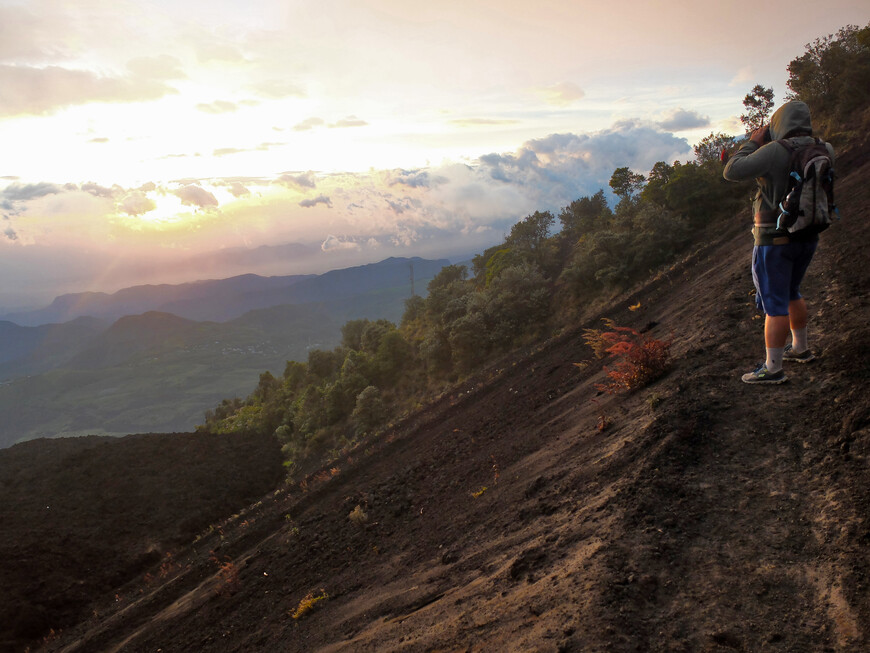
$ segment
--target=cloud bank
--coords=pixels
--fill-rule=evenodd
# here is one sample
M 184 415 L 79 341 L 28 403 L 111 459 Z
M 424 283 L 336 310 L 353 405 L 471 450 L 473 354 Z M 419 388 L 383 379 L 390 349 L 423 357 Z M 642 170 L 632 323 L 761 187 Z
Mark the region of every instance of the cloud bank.
M 701 115 L 695 111 L 691 111 L 680 108 L 676 108 L 664 114 L 661 119 L 657 124 L 662 130 L 676 132 L 707 127 L 711 124 L 709 117 Z
M 660 126 L 671 121 L 676 128 L 703 120 L 690 112 L 673 112 L 657 123 L 626 120 L 594 133 L 556 133 L 527 141 L 514 151 L 489 153 L 467 162 L 450 161 L 416 169 L 371 170 L 365 173 L 287 172 L 272 178 L 189 179 L 172 182 L 148 182 L 129 189 L 119 185 L 38 183 L 24 184 L 12 179 L 0 191 L 0 213 L 3 217 L 0 246 L 23 256 L 29 251 L 42 253 L 44 270 L 55 270 L 64 281 L 75 277 L 73 271 L 59 269 L 65 257 L 45 254 L 59 250 L 102 251 L 101 256 L 121 256 L 128 267 L 139 260 L 143 269 L 158 259 L 174 260 L 240 245 L 251 248 L 294 242 L 333 259 L 332 267 L 392 255 L 443 255 L 485 247 L 498 242 L 513 224 L 537 210 L 558 211 L 580 197 L 591 195 L 602 189 L 609 194 L 608 180 L 617 167 L 627 166 L 644 174 L 657 162 L 691 158 L 689 142 Z M 17 274 L 9 262 L 17 259 L 0 256 L 0 274 L 11 280 Z M 173 265 L 162 263 L 160 269 L 169 270 Z
M 93 102 L 135 102 L 153 100 L 178 92 L 175 88 L 167 84 L 162 74 L 157 76 L 145 75 L 141 72 L 131 71 L 127 75 L 105 76 L 89 71 L 53 66 L 38 67 L 21 65 L 0 64 L 0 116 L 30 115 L 44 115 L 65 107 Z
M 368 123 L 364 120 L 360 119 L 353 115 L 329 124 L 329 128 L 347 128 L 368 126 Z
M 190 184 L 173 191 L 173 194 L 180 198 L 183 205 L 193 206 L 204 209 L 218 206 L 218 201 L 212 193 L 194 184 Z
M 316 196 L 318 197 L 303 200 L 298 203 L 299 207 L 308 208 L 314 207 L 319 204 L 322 204 L 330 208 L 332 207 L 332 203 L 329 197 L 322 195 Z
M 124 197 L 121 203 L 120 210 L 129 215 L 134 216 L 139 216 L 149 212 L 156 208 L 156 204 L 153 200 L 149 198 L 141 191 L 133 191 Z

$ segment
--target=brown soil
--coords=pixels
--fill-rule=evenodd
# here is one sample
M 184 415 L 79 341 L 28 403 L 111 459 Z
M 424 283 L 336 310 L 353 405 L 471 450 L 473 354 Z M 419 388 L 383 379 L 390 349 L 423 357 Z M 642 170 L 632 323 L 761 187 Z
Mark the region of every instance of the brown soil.
M 34 440 L 0 451 L 0 627 L 0 651 L 23 650 L 31 640 L 73 625 L 92 615 L 98 597 L 114 597 L 120 586 L 149 572 L 160 576 L 160 567 L 170 569 L 173 561 L 167 557 L 213 523 L 245 507 L 281 482 L 283 475 L 279 448 L 273 438 L 251 437 L 224 438 L 202 434 L 134 435 L 120 439 L 97 437 Z
M 363 450 L 309 479 L 305 487 L 281 487 L 186 545 L 173 526 L 203 509 L 181 498 L 166 508 L 167 522 L 146 523 L 167 481 L 137 487 L 146 524 L 112 513 L 104 521 L 127 530 L 130 540 L 100 541 L 108 565 L 105 594 L 86 606 L 90 617 L 44 642 L 45 651 L 643 651 L 857 651 L 870 649 L 870 523 L 870 351 L 867 347 L 870 200 L 864 168 L 838 183 L 843 221 L 827 232 L 804 287 L 812 309 L 811 344 L 822 355 L 811 364 L 788 366 L 789 383 L 773 387 L 749 387 L 738 380 L 762 356 L 761 319 L 756 319 L 748 264 L 750 244 L 745 223 L 711 229 L 710 242 L 666 274 L 623 298 L 605 316 L 673 341 L 674 367 L 666 377 L 632 395 L 595 395 L 604 376 L 598 361 L 581 370 L 571 363 L 591 359 L 578 327 L 524 357 L 517 356 L 444 397 Z M 22 549 L 5 550 L 3 575 L 17 582 L 56 574 L 57 562 L 46 553 L 24 560 Z M 172 563 L 162 578 L 158 560 L 148 570 L 112 565 L 147 539 L 172 552 Z M 4 493 L 4 524 L 38 519 L 42 499 L 12 506 Z M 142 476 L 136 463 L 108 459 L 103 464 L 107 480 Z M 63 525 L 79 545 L 90 532 L 71 516 Z M 209 493 L 223 486 L 226 470 L 202 481 Z M 44 533 L 56 551 L 66 535 Z M 324 597 L 299 616 L 303 600 Z M 602 432 L 596 427 L 602 413 L 612 424 Z M 180 454 L 160 464 L 188 465 Z M 132 580 L 111 590 L 112 580 L 125 575 Z M 50 598 L 31 584 L 33 597 Z

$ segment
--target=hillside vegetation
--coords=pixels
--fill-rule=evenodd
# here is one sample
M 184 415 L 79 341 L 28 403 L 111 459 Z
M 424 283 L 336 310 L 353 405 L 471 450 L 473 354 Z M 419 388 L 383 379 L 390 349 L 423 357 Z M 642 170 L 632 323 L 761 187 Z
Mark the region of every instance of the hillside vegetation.
M 619 297 L 606 310 L 526 355 L 510 355 L 345 456 L 206 529 L 188 545 L 167 548 L 172 565 L 155 565 L 94 602 L 90 619 L 51 634 L 40 651 L 348 651 L 432 650 L 591 652 L 863 651 L 870 646 L 869 562 L 866 553 L 870 505 L 870 353 L 866 348 L 870 268 L 849 264 L 867 258 L 870 230 L 868 164 L 841 180 L 843 223 L 828 231 L 805 287 L 813 312 L 812 344 L 821 357 L 809 365 L 788 368 L 789 382 L 771 389 L 747 386 L 738 381 L 760 349 L 760 321 L 754 319 L 745 224 L 736 219 L 664 275 Z M 644 389 L 625 395 L 595 394 L 607 378 L 583 337 L 585 328 L 600 326 L 600 316 L 637 329 L 672 342 L 672 371 Z M 179 519 L 188 514 L 182 501 L 171 504 Z
M 281 442 L 291 471 L 335 458 L 366 435 L 371 435 L 500 356 L 535 341 L 598 311 L 619 293 L 661 271 L 677 257 L 725 228 L 742 206 L 748 206 L 754 183 L 733 184 L 723 181 L 718 146 L 733 144 L 736 137 L 713 133 L 695 147 L 696 162 L 657 162 L 646 177 L 625 167 L 615 169 L 609 184 L 619 203 L 611 210 L 602 191 L 576 200 L 558 212 L 537 211 L 515 224 L 504 242 L 475 257 L 471 271 L 464 266 L 446 266 L 429 284 L 427 298 L 411 297 L 399 326 L 384 320 L 356 320 L 343 326 L 341 346 L 331 351 L 310 351 L 307 363 L 288 362 L 281 378 L 265 371 L 248 399 L 226 399 L 207 415 L 202 430 L 220 433 L 273 433 Z M 868 94 L 840 81 L 848 69 L 848 79 L 867 88 L 870 81 L 870 28 L 846 27 L 837 34 L 807 46 L 807 53 L 789 64 L 791 97 L 807 100 L 817 116 L 817 123 L 828 128 L 838 142 L 869 126 Z M 767 114 L 755 108 L 753 118 L 764 119 Z
M 270 427 L 301 452 L 294 482 L 281 484 L 244 509 L 235 508 L 249 487 L 231 499 L 235 513 L 204 527 L 202 501 L 232 477 L 236 454 L 222 448 L 223 466 L 197 476 L 195 484 L 168 482 L 151 467 L 137 479 L 137 522 L 93 513 L 85 527 L 72 518 L 75 505 L 111 505 L 137 472 L 126 448 L 102 445 L 96 465 L 105 475 L 98 486 L 72 479 L 95 460 L 86 450 L 62 459 L 66 480 L 27 499 L 27 465 L 43 466 L 58 451 L 37 441 L 0 452 L 0 505 L 22 505 L 3 516 L 15 539 L 3 562 L 4 581 L 18 593 L 0 597 L 0 624 L 28 624 L 2 634 L 10 648 L 50 651 L 431 651 L 435 650 L 577 652 L 861 651 L 870 649 L 870 562 L 866 554 L 870 533 L 870 354 L 867 339 L 870 234 L 870 143 L 865 139 L 843 146 L 838 191 L 843 221 L 826 232 L 804 287 L 812 310 L 811 345 L 820 357 L 809 365 L 789 367 L 789 383 L 764 389 L 740 384 L 739 377 L 761 353 L 761 322 L 753 304 L 747 215 L 720 217 L 699 230 L 676 261 L 625 279 L 589 298 L 565 276 L 584 237 L 554 259 L 563 262 L 558 275 L 536 268 L 548 293 L 546 324 L 519 324 L 511 347 L 494 338 L 474 372 L 451 342 L 451 328 L 463 317 L 485 320 L 499 272 L 487 284 L 485 270 L 517 244 L 491 252 L 465 279 L 458 267 L 448 271 L 400 325 L 354 320 L 343 329 L 343 346 L 289 367 L 283 378 L 262 378 L 255 394 L 211 419 L 211 425 L 246 425 L 255 435 L 199 433 L 192 456 L 206 456 L 211 445 L 256 442 L 273 452 L 258 459 L 271 478 L 278 453 Z M 316 428 L 323 443 L 312 447 L 295 420 L 303 395 L 313 399 L 339 381 L 349 360 L 388 366 L 389 340 L 405 346 L 404 378 L 418 365 L 419 387 L 447 390 L 404 417 L 366 431 L 358 400 L 344 420 Z M 670 346 L 671 372 L 625 394 L 601 390 L 612 380 L 593 350 L 602 340 L 602 318 Z M 122 531 L 125 539 L 117 561 L 108 556 L 98 577 L 87 561 L 58 583 L 56 571 L 79 559 L 35 546 L 61 533 L 71 547 L 96 532 L 109 541 Z M 419 352 L 427 336 L 445 332 L 450 355 L 439 366 Z M 371 384 L 381 403 L 381 420 L 413 396 Z M 348 438 L 347 450 L 330 452 L 327 466 L 314 467 L 314 456 L 333 437 Z M 443 288 L 447 303 L 463 308 L 454 320 L 426 311 Z M 185 457 L 164 456 L 168 478 L 190 467 Z M 535 340 L 535 333 L 559 327 L 571 314 L 579 317 L 553 337 Z M 177 525 L 184 521 L 199 534 L 182 543 Z M 342 368 L 312 377 L 319 360 L 337 364 Z M 63 515 L 44 512 L 62 494 Z M 630 197 L 640 207 L 649 182 Z M 560 237 L 548 235 L 538 242 L 557 245 Z M 28 523 L 51 525 L 35 535 Z M 619 206 L 608 215 L 610 225 L 621 215 Z M 522 270 L 528 259 L 505 267 Z M 149 442 L 158 451 L 165 437 Z
M 343 325 L 341 347 L 310 351 L 306 362 L 289 361 L 281 378 L 264 371 L 255 390 L 245 401 L 228 399 L 207 414 L 202 430 L 219 433 L 274 433 L 282 443 L 291 470 L 304 461 L 338 456 L 340 451 L 420 406 L 427 399 L 508 352 L 534 342 L 581 315 L 586 315 L 691 247 L 705 230 L 721 229 L 748 194 L 747 187 L 725 183 L 717 160 L 698 163 L 657 163 L 649 181 L 625 168 L 616 170 L 610 183 L 620 200 L 614 211 L 608 207 L 603 191 L 579 199 L 559 212 L 560 231 L 551 233 L 557 218 L 548 212 L 536 212 L 515 225 L 504 242 L 474 258 L 471 272 L 464 266 L 447 266 L 429 283 L 427 297 L 411 297 L 399 326 L 386 320 L 354 320 Z

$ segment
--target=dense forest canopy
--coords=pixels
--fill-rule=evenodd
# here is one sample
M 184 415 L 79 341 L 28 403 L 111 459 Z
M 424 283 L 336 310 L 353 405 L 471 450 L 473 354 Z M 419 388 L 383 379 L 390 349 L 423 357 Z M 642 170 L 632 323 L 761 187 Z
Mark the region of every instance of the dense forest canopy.
M 868 125 L 867 109 L 870 104 L 870 24 L 862 28 L 852 25 L 846 26 L 834 34 L 818 39 L 806 46 L 806 52 L 788 64 L 789 79 L 787 83 L 790 92 L 787 99 L 800 99 L 809 105 L 816 128 L 829 132 L 829 138 L 844 130 L 866 129 Z
M 341 345 L 331 351 L 311 350 L 306 362 L 289 361 L 280 379 L 265 371 L 248 399 L 225 400 L 207 415 L 201 429 L 217 433 L 272 432 L 281 442 L 291 472 L 305 461 L 337 456 L 341 450 L 422 405 L 424 401 L 511 349 L 533 342 L 567 324 L 588 305 L 603 302 L 669 264 L 701 239 L 704 232 L 735 216 L 741 206 L 748 205 L 749 186 L 724 182 L 718 151 L 734 146 L 739 137 L 712 133 L 696 145 L 694 162 L 657 162 L 646 176 L 622 166 L 614 171 L 609 184 L 618 202 L 611 208 L 603 191 L 573 201 L 557 214 L 538 210 L 515 224 L 504 241 L 473 258 L 471 269 L 461 265 L 446 266 L 429 284 L 427 297 L 411 296 L 399 326 L 384 320 L 353 320 L 343 327 Z M 807 45 L 805 53 L 788 64 L 790 98 L 808 102 L 817 127 L 831 133 L 848 134 L 867 127 L 870 102 L 870 27 L 846 26 L 837 33 Z M 745 99 L 747 126 L 763 121 L 773 107 L 772 92 L 758 84 Z

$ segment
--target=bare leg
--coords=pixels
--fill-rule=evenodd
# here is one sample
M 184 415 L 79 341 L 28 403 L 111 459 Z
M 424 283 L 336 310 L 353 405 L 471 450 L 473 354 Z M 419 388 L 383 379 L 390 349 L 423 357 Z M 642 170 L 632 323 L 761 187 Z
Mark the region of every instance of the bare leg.
M 789 316 L 790 328 L 793 330 L 806 327 L 808 320 L 808 314 L 805 300 L 803 298 L 791 301 L 789 304 Z
M 790 316 L 773 316 L 767 315 L 765 322 L 765 344 L 767 348 L 784 348 L 790 328 Z

